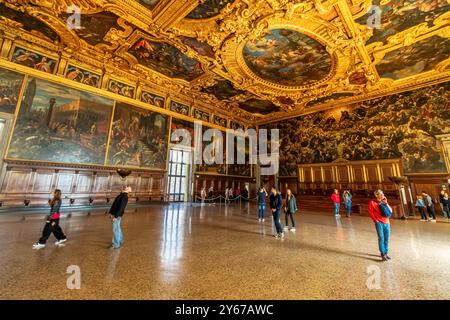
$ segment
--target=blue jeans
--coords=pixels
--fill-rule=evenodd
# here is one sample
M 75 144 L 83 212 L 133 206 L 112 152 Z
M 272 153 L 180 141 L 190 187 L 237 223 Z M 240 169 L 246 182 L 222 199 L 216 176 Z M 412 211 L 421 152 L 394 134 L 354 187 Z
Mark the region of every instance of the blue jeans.
M 381 255 L 385 255 L 388 253 L 389 249 L 390 227 L 390 224 L 385 224 L 381 222 L 375 222 L 375 225 L 378 237 L 379 250 Z
M 123 236 L 120 225 L 121 223 L 121 217 L 117 218 L 116 219 L 112 224 L 113 228 L 113 233 L 112 246 L 118 248 L 116 247 L 120 247 L 123 241 Z
M 258 219 L 264 219 L 265 217 L 265 209 L 266 205 L 265 203 L 261 203 L 259 204 Z
M 272 213 L 276 229 L 277 234 L 282 234 L 283 232 L 283 230 L 281 226 L 280 219 L 280 209 L 277 209 L 274 213 L 272 210 Z
M 340 203 L 334 203 L 335 215 L 339 215 L 340 205 Z
M 346 203 L 345 204 L 346 212 L 347 216 L 350 216 L 351 212 L 352 203 L 350 202 Z

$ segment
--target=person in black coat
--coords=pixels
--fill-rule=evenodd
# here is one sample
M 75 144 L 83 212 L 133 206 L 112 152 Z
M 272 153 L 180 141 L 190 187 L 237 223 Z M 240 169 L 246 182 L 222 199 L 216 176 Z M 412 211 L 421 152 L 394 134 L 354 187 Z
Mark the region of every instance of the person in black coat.
M 110 248 L 117 249 L 121 247 L 123 243 L 123 236 L 120 225 L 126 207 L 128 203 L 128 195 L 131 191 L 131 187 L 124 187 L 122 191 L 115 199 L 109 211 L 112 222 L 113 236 L 112 243 Z
M 280 213 L 283 203 L 281 195 L 277 190 L 275 187 L 272 187 L 270 196 L 269 197 L 269 201 L 275 225 L 277 234 L 275 235 L 276 239 L 283 239 L 284 237 L 283 229 L 282 229 L 280 221 Z

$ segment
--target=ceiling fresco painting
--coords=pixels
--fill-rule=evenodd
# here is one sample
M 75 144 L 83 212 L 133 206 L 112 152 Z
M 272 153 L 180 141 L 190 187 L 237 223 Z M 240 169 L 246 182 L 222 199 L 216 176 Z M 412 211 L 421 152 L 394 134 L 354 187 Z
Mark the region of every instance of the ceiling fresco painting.
M 195 38 L 191 37 L 181 36 L 180 39 L 183 43 L 191 48 L 195 51 L 200 55 L 209 57 L 210 58 L 214 58 L 215 55 L 212 47 L 208 44 L 200 41 Z
M 240 108 L 241 108 L 251 113 L 263 114 L 263 115 L 278 111 L 279 108 L 270 101 L 267 101 L 255 99 L 250 99 L 250 100 L 243 102 L 239 104 Z
M 244 59 L 250 69 L 258 76 L 269 81 L 289 86 L 293 86 L 304 85 L 322 79 L 328 75 L 331 69 L 331 59 L 324 46 L 319 43 L 315 40 L 305 35 L 293 30 L 283 29 L 271 30 L 264 36 L 254 41 L 249 41 L 244 48 Z
M 198 5 L 196 8 L 187 15 L 187 18 L 192 19 L 205 19 L 213 17 L 219 14 L 220 12 L 225 6 L 234 2 L 234 0 L 206 0 Z
M 189 57 L 181 52 L 178 48 L 166 43 L 153 41 L 142 38 L 132 46 L 128 52 L 136 58 L 142 65 L 172 78 L 179 78 L 190 81 L 198 77 L 204 73 L 201 66 L 201 63 Z
M 154 7 L 161 1 L 159 0 L 138 0 L 136 1 L 145 7 L 150 10 L 154 9 Z
M 27 13 L 19 12 L 8 7 L 4 3 L 0 3 L 0 20 L 4 20 L 8 19 L 19 23 L 18 27 L 38 36 L 47 38 L 51 41 L 59 41 L 59 37 L 57 33 L 51 28 L 43 22 Z
M 210 87 L 202 89 L 202 92 L 213 94 L 216 98 L 220 100 L 224 100 L 229 99 L 237 95 L 239 95 L 245 93 L 245 91 L 235 89 L 232 83 L 228 80 L 223 80 L 219 81 L 214 85 Z
M 450 52 L 450 39 L 446 39 L 438 36 L 434 36 L 424 40 L 388 53 L 384 56 L 383 60 L 376 65 L 377 70 L 381 77 L 395 79 L 399 79 L 414 75 L 431 70 L 439 63 L 449 58 Z
M 106 36 L 111 29 L 122 29 L 117 21 L 119 17 L 113 13 L 107 12 L 99 12 L 101 13 L 89 14 L 81 14 L 80 28 L 75 30 L 78 36 L 89 44 L 93 46 L 109 41 L 105 40 Z M 62 20 L 67 20 L 68 16 L 66 13 L 62 15 Z
M 368 45 L 376 42 L 386 42 L 387 38 L 417 25 L 424 23 L 429 26 L 433 26 L 433 21 L 440 16 L 448 12 L 450 8 L 450 3 L 446 0 L 395 0 L 389 1 L 381 0 L 377 0 L 372 3 L 381 9 L 381 24 L 380 28 L 374 28 L 372 37 L 367 42 Z M 373 11 L 356 20 L 360 24 L 365 25 L 369 16 L 373 15 Z
M 48 73 L 144 102 L 153 106 L 164 107 L 168 98 L 168 109 L 194 118 L 189 106 L 195 106 L 197 113 L 207 112 L 214 124 L 216 119 L 230 119 L 247 127 L 297 117 L 307 113 L 333 109 L 450 80 L 450 0 L 351 0 L 347 1 L 325 0 L 318 1 L 254 0 L 205 0 L 193 2 L 170 0 L 60 0 L 49 5 L 46 1 L 24 0 L 0 0 L 0 56 L 2 60 L 40 70 L 45 79 Z M 81 8 L 80 29 L 70 29 L 66 22 L 70 16 L 66 11 L 71 4 Z M 369 29 L 368 21 L 373 13 L 374 5 L 381 9 L 380 29 Z M 230 125 L 230 121 L 218 121 L 217 125 Z M 7 35 L 12 35 L 7 42 L 1 40 Z M 146 14 L 156 9 L 158 14 Z

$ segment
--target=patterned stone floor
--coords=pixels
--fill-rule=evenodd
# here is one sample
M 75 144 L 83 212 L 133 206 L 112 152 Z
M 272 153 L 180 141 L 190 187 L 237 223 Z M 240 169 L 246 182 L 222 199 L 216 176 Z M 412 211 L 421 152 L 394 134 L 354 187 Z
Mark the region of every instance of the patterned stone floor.
M 273 226 L 269 217 L 262 225 L 256 220 L 256 207 L 245 205 L 173 205 L 153 205 L 127 211 L 122 224 L 125 240 L 124 246 L 117 250 L 107 249 L 111 239 L 111 222 L 101 211 L 78 214 L 62 218 L 61 224 L 70 239 L 64 247 L 55 247 L 53 235 L 46 248 L 36 251 L 30 247 L 39 236 L 43 225 L 42 214 L 28 216 L 23 220 L 20 214 L 0 215 L 0 298 L 7 299 L 282 299 L 450 299 L 450 222 L 429 223 L 413 220 L 392 222 L 391 253 L 393 261 L 379 262 L 374 225 L 368 217 L 336 218 L 329 214 L 297 214 L 297 232 L 289 232 L 283 242 L 272 237 Z M 69 266 L 79 266 L 81 277 L 81 289 L 67 289 L 67 280 L 71 275 L 66 272 Z

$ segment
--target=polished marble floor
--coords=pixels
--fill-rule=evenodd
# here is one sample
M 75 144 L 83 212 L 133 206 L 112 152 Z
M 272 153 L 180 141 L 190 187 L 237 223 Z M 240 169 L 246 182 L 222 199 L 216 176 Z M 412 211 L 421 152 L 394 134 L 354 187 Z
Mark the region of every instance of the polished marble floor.
M 413 220 L 392 222 L 391 261 L 381 263 L 378 256 L 375 229 L 368 217 L 336 218 L 327 214 L 297 214 L 298 231 L 288 233 L 283 242 L 272 238 L 273 227 L 270 218 L 263 225 L 256 220 L 256 207 L 246 205 L 153 205 L 127 211 L 122 224 L 125 240 L 124 246 L 118 250 L 106 249 L 111 240 L 111 222 L 102 212 L 82 213 L 63 218 L 61 224 L 70 239 L 64 247 L 55 247 L 53 235 L 46 248 L 36 251 L 30 247 L 38 238 L 43 224 L 42 214 L 27 216 L 24 220 L 20 214 L 0 215 L 0 298 L 5 299 L 417 299 L 450 299 L 450 222 L 429 223 Z M 80 271 L 80 289 L 67 289 L 68 266 L 78 266 Z

